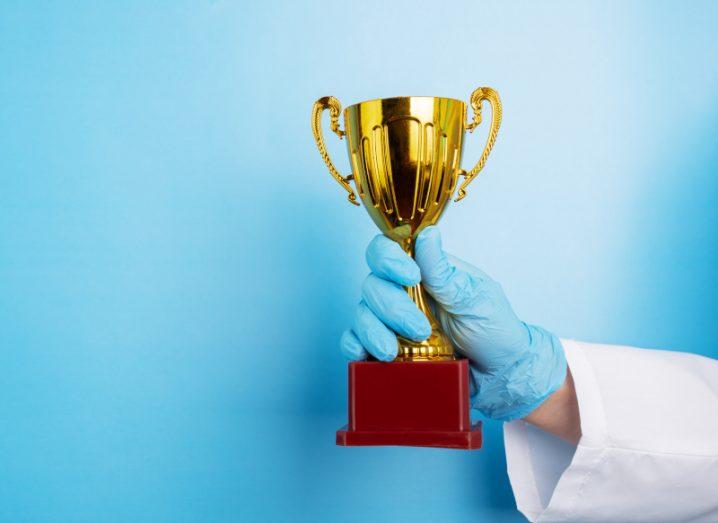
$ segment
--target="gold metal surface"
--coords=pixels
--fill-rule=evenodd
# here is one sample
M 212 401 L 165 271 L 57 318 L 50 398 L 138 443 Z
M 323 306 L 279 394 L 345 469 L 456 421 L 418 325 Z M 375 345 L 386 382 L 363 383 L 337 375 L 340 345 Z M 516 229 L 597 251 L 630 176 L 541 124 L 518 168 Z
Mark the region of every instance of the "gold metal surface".
M 337 134 L 340 139 L 344 138 L 345 133 L 339 129 L 338 117 L 342 107 L 336 98 L 330 96 L 321 98 L 313 105 L 312 116 L 312 128 L 315 140 L 320 153 L 331 174 L 349 193 L 348 197 L 349 201 L 355 205 L 360 205 L 356 200 L 356 195 L 348 182 L 352 179 L 351 175 L 345 178 L 337 171 L 332 162 L 326 149 L 324 142 L 321 124 L 321 115 L 325 109 L 329 109 L 330 113 L 330 129 Z
M 473 121 L 465 126 L 467 131 L 472 132 L 481 123 L 482 117 L 482 101 L 488 100 L 492 108 L 492 121 L 484 150 L 479 160 L 472 170 L 467 175 L 465 171 L 460 172 L 465 178 L 458 191 L 456 201 L 463 199 L 466 195 L 466 188 L 469 184 L 483 168 L 488 157 L 494 145 L 502 119 L 502 108 L 499 96 L 497 92 L 491 88 L 487 87 L 480 87 L 471 94 L 470 101 L 474 113 Z
M 413 255 L 414 240 L 422 229 L 437 222 L 451 198 L 460 175 L 465 177 L 457 195 L 456 202 L 466 195 L 465 189 L 482 169 L 494 144 L 501 121 L 501 104 L 498 94 L 492 88 L 480 87 L 472 93 L 470 100 L 474 114 L 471 123 L 465 123 L 466 104 L 460 100 L 436 97 L 401 97 L 372 100 L 350 106 L 344 110 L 344 131 L 340 131 L 338 120 L 341 105 L 335 97 L 324 97 L 315 102 L 312 112 L 312 128 L 319 151 L 331 174 L 349 193 L 349 201 L 358 205 L 355 194 L 348 182 L 353 179 L 359 196 L 371 218 L 383 233 L 400 244 L 405 251 Z M 420 343 L 399 337 L 398 360 L 424 360 L 453 359 L 454 351 L 448 338 L 441 330 L 429 307 L 423 288 L 421 284 L 407 288 L 410 297 L 426 315 L 432 327 L 431 337 Z M 485 100 L 492 105 L 492 121 L 484 151 L 476 165 L 468 174 L 460 168 L 463 136 L 466 130 L 471 131 L 481 123 L 481 104 Z M 346 134 L 348 152 L 353 174 L 343 177 L 335 168 L 326 150 L 321 129 L 321 114 L 329 108 L 331 129 L 341 138 Z

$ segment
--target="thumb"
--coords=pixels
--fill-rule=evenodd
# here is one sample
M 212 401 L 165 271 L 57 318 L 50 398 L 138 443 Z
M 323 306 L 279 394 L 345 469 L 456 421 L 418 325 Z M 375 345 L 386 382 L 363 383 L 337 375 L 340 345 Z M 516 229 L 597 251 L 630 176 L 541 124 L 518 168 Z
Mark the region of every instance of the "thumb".
M 449 312 L 454 313 L 460 313 L 463 308 L 470 303 L 480 290 L 483 280 L 479 270 L 475 275 L 456 266 L 450 257 L 443 251 L 440 233 L 437 227 L 431 226 L 423 230 L 417 237 L 414 256 L 421 272 L 423 286 L 435 300 Z

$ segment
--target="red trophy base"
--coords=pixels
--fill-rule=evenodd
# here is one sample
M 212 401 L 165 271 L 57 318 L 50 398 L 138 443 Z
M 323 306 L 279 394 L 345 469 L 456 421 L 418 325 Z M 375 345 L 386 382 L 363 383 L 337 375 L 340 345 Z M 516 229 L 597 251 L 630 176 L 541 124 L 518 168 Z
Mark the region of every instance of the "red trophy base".
M 468 364 L 466 359 L 448 361 L 368 362 L 353 362 L 349 364 L 349 424 L 336 432 L 336 444 L 344 446 L 367 446 L 390 445 L 453 448 L 458 449 L 479 449 L 482 444 L 481 422 L 472 425 L 470 421 L 469 383 Z

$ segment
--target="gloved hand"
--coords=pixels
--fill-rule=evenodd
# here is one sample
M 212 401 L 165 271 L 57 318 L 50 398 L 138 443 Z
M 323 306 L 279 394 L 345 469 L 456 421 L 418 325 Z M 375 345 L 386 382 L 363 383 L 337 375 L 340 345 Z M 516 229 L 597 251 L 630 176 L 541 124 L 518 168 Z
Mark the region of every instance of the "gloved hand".
M 342 335 L 340 345 L 344 354 L 351 360 L 365 360 L 369 354 L 382 361 L 391 361 L 396 357 L 398 345 L 396 334 L 417 341 L 425 340 L 431 332 L 430 324 L 402 287 L 417 284 L 420 280 L 433 301 L 431 305 L 437 319 L 459 354 L 469 358 L 472 381 L 472 404 L 487 417 L 505 421 L 526 417 L 564 383 L 567 367 L 563 348 L 557 337 L 542 328 L 524 323 L 515 315 L 500 285 L 480 270 L 443 252 L 438 228 L 431 226 L 422 231 L 415 242 L 415 259 L 407 255 L 397 243 L 382 235 L 375 237 L 367 248 L 366 259 L 371 270 L 362 287 L 362 297 L 355 314 L 352 328 Z

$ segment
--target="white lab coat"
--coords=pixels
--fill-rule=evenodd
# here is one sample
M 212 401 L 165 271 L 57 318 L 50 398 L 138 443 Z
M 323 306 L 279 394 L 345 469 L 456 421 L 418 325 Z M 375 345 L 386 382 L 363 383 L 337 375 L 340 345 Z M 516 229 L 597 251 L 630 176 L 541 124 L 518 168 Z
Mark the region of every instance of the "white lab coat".
M 693 354 L 592 344 L 562 340 L 575 385 L 581 418 L 582 438 L 576 447 L 520 421 L 505 424 L 504 431 L 508 471 L 518 508 L 530 521 L 651 522 L 718 522 L 718 361 Z

